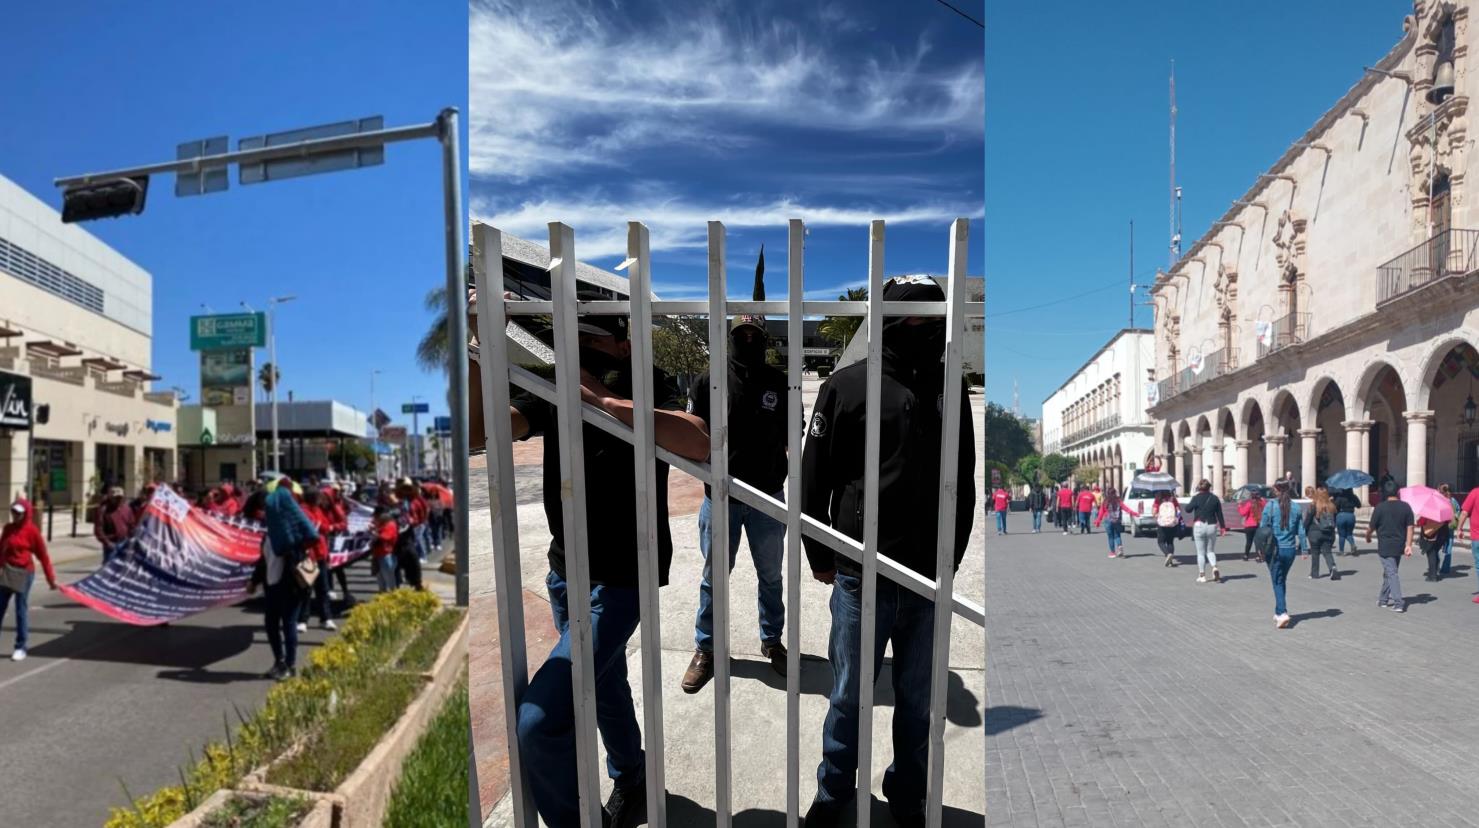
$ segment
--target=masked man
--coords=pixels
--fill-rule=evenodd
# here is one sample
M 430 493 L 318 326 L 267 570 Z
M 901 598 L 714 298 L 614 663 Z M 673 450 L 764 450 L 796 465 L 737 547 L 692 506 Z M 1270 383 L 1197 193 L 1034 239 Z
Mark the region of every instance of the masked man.
M 893 317 L 884 323 L 882 353 L 878 552 L 933 581 L 936 574 L 944 382 L 962 383 L 954 561 L 957 569 L 968 542 L 975 508 L 973 423 L 962 377 L 943 376 L 944 321 L 938 317 Z M 876 677 L 887 645 L 892 640 L 894 705 L 893 736 L 894 761 L 885 774 L 881 790 L 897 823 L 904 826 L 924 826 L 934 603 L 886 578 L 879 576 L 876 591 L 876 630 L 872 658 Z M 814 578 L 832 586 L 829 656 L 834 675 L 829 711 L 823 725 L 823 758 L 818 770 L 818 791 L 805 820 L 807 828 L 842 824 L 842 808 L 856 794 L 861 647 L 861 566 L 808 537 L 804 541 Z M 823 386 L 816 402 L 803 457 L 802 511 L 855 539 L 863 539 L 867 362 L 858 362 L 840 369 Z M 883 292 L 884 301 L 944 301 L 944 293 L 931 278 L 907 277 L 888 281 Z

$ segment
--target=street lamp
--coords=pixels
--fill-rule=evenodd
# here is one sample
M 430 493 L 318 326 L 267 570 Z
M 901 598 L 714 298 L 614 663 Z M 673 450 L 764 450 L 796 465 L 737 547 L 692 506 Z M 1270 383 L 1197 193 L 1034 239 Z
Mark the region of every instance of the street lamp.
M 1476 420 L 1476 416 L 1479 416 L 1479 411 L 1476 411 L 1476 404 L 1472 392 L 1472 378 L 1469 386 L 1471 386 L 1470 391 L 1463 409 L 1463 419 L 1467 427 L 1472 428 L 1475 424 Z

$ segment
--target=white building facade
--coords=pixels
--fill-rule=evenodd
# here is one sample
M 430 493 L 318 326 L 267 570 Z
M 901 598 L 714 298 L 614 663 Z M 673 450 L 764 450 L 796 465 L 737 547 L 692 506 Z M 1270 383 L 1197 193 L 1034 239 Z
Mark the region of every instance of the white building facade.
M 151 383 L 160 379 L 151 373 L 152 323 L 152 278 L 148 273 L 76 225 L 63 225 L 56 210 L 0 175 L 0 372 L 24 378 L 13 385 L 30 385 L 32 410 L 45 411 L 46 422 L 27 428 L 0 429 L 0 492 L 6 500 L 22 493 L 58 506 L 80 503 L 99 488 L 117 484 L 133 492 L 151 481 L 173 480 L 176 474 L 176 395 L 151 392 Z
M 1153 288 L 1157 381 L 1153 404 L 1157 445 L 1167 467 L 1188 485 L 1205 476 L 1226 491 L 1248 483 L 1267 483 L 1292 470 L 1301 486 L 1313 485 L 1335 470 L 1357 467 L 1379 477 L 1387 472 L 1405 485 L 1450 483 L 1462 491 L 1479 484 L 1479 439 L 1473 397 L 1479 374 L 1479 214 L 1468 194 L 1467 104 L 1479 91 L 1469 2 L 1423 2 L 1402 22 L 1405 35 L 1374 69 L 1350 68 L 1357 83 L 1265 172 L 1248 171 L 1254 184 Z
M 1125 484 L 1154 457 L 1153 425 L 1147 414 L 1147 379 L 1155 364 L 1153 332 L 1142 328 L 1125 328 L 1115 335 L 1042 404 L 1042 450 L 1044 454 L 1060 453 L 1078 459 L 1081 471 L 1077 476 L 1080 480 L 1093 479 L 1123 491 Z

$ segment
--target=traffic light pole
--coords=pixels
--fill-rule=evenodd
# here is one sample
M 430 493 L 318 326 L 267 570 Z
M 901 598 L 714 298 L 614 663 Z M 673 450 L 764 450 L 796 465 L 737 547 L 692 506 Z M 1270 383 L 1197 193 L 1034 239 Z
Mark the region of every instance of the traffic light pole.
M 323 153 L 379 147 L 392 143 L 431 138 L 441 143 L 444 203 L 447 304 L 449 343 L 448 372 L 451 386 L 452 456 L 457 571 L 456 605 L 466 607 L 469 601 L 468 550 L 469 471 L 468 456 L 468 373 L 465 344 L 467 340 L 467 296 L 464 281 L 464 221 L 462 210 L 459 117 L 457 108 L 447 107 L 430 123 L 341 135 L 157 163 L 138 167 L 54 179 L 54 185 L 65 188 L 81 187 L 158 174 L 197 174 L 235 164 L 247 164 L 294 158 L 309 158 Z

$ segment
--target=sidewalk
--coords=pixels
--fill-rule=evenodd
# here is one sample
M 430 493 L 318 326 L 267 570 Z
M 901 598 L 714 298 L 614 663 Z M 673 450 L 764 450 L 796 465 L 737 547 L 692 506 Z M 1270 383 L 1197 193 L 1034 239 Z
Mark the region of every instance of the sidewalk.
M 702 566 L 696 527 L 703 486 L 696 480 L 676 470 L 670 473 L 670 521 L 675 547 L 669 585 L 661 594 L 666 773 L 670 817 L 677 826 L 711 822 L 714 804 L 713 697 L 711 689 L 689 697 L 677 685 L 693 651 L 693 630 Z M 756 578 L 743 542 L 731 582 L 732 702 L 732 800 L 735 813 L 770 821 L 784 812 L 785 722 L 785 682 L 759 654 Z M 471 573 L 473 617 L 470 646 L 473 676 L 470 701 L 482 812 L 488 825 L 505 825 L 511 817 L 496 606 L 492 585 L 492 556 L 484 458 L 473 458 Z M 956 618 L 952 634 L 950 696 L 946 734 L 946 824 L 979 824 L 984 812 L 984 631 Z M 556 640 L 543 586 L 549 541 L 540 494 L 540 448 L 538 438 L 516 445 L 515 456 L 526 633 L 531 675 Z M 803 564 L 802 603 L 801 792 L 803 810 L 813 794 L 831 672 L 825 660 L 830 588 L 811 580 Z M 875 692 L 874 743 L 874 796 L 892 754 L 890 731 L 892 696 L 886 665 Z M 956 580 L 957 591 L 977 601 L 984 597 L 984 520 L 976 521 L 967 555 Z M 636 704 L 642 706 L 640 631 L 632 637 L 627 656 Z M 975 405 L 978 444 L 983 444 L 984 401 L 977 395 Z M 808 382 L 807 408 L 819 384 Z M 876 824 L 892 824 L 885 815 Z

